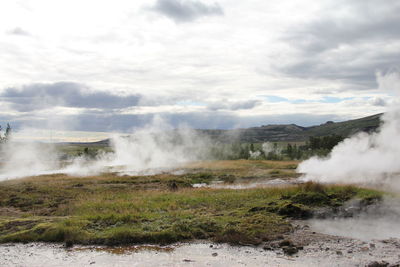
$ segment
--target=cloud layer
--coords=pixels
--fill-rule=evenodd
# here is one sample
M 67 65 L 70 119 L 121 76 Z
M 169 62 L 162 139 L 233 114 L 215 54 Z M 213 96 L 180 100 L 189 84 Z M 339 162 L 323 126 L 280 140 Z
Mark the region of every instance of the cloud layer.
M 32 0 L 28 1 L 1 1 L 0 9 L 0 124 L 24 125 L 54 128 L 105 131 L 117 129 L 125 131 L 144 124 L 154 116 L 163 116 L 174 125 L 181 123 L 197 128 L 229 128 L 255 126 L 272 123 L 294 123 L 305 126 L 322 123 L 328 120 L 346 120 L 384 112 L 394 101 L 390 91 L 379 87 L 376 81 L 376 73 L 395 73 L 400 67 L 400 40 L 399 19 L 400 5 L 399 1 L 359 0 L 352 1 L 338 0 L 315 1 L 309 0 L 234 1 L 222 0 L 119 0 L 115 2 L 88 0 Z
M 157 12 L 170 18 L 176 22 L 187 22 L 192 21 L 204 16 L 219 16 L 223 15 L 223 10 L 220 5 L 216 3 L 210 4 L 206 4 L 196 0 L 157 0 L 153 8 L 152 9 Z
M 318 78 L 344 80 L 367 89 L 376 86 L 374 72 L 392 70 L 399 67 L 400 54 L 398 49 L 400 45 L 400 30 L 397 26 L 400 22 L 400 3 L 394 0 L 390 0 L 384 3 L 374 0 L 368 0 L 342 1 L 327 2 L 323 7 L 319 17 L 296 26 L 283 39 L 289 42 L 296 52 L 296 58 L 289 64 L 282 66 L 281 70 L 289 75 L 304 78 Z
M 92 91 L 87 87 L 81 84 L 72 82 L 58 82 L 56 83 L 46 84 L 40 83 L 27 85 L 20 88 L 7 88 L 0 94 L 0 98 L 4 101 L 12 104 L 12 107 L 19 111 L 30 111 L 44 109 L 57 106 L 83 108 L 115 109 L 136 106 L 140 99 L 140 95 L 130 95 L 126 96 L 116 95 L 110 92 L 98 92 Z

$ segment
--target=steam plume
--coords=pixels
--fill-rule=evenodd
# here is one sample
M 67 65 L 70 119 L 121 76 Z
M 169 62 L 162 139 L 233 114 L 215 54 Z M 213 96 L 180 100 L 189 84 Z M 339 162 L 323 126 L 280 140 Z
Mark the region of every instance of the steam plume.
M 105 153 L 101 153 L 93 159 L 89 159 L 84 156 L 77 157 L 71 161 L 61 161 L 60 156 L 54 146 L 47 144 L 46 145 L 32 142 L 20 144 L 11 140 L 3 149 L 3 165 L 1 168 L 0 180 L 54 173 L 65 173 L 73 175 L 94 175 L 103 172 L 117 171 L 122 174 L 153 174 L 171 170 L 179 167 L 185 163 L 205 158 L 208 151 L 209 144 L 209 140 L 203 136 L 199 136 L 196 132 L 186 127 L 182 127 L 177 130 L 172 129 L 159 118 L 155 118 L 148 126 L 135 131 L 130 135 L 123 136 L 119 135 L 115 135 L 111 137 L 112 152 Z
M 303 179 L 324 182 L 330 182 L 372 184 L 388 185 L 395 186 L 400 190 L 400 184 L 398 180 L 400 172 L 400 166 L 399 162 L 400 154 L 400 109 L 398 101 L 394 100 L 388 110 L 381 118 L 382 122 L 381 126 L 377 132 L 369 134 L 365 133 L 360 133 L 352 137 L 346 139 L 335 147 L 329 156 L 325 158 L 314 157 L 300 164 L 298 168 L 299 172 L 304 173 Z M 390 89 L 399 92 L 400 86 L 400 75 L 397 73 L 391 73 L 384 75 L 377 73 L 377 79 L 380 90 L 386 90 Z

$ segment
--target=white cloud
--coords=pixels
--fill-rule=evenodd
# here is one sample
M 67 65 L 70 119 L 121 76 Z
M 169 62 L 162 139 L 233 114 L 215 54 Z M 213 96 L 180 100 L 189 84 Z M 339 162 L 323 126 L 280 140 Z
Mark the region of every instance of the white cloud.
M 29 32 L 19 27 L 15 27 L 15 28 L 7 32 L 10 34 L 14 35 L 29 36 L 30 34 Z
M 206 125 L 203 121 L 213 109 L 215 127 L 233 127 L 242 123 L 268 124 L 260 118 L 281 118 L 285 122 L 290 115 L 293 123 L 304 124 L 307 120 L 295 114 L 309 114 L 325 120 L 326 116 L 352 118 L 386 110 L 381 100 L 390 101 L 388 92 L 377 89 L 374 73 L 398 67 L 400 40 L 397 11 L 400 4 L 391 0 L 384 5 L 378 0 L 360 1 L 301 1 L 279 0 L 264 1 L 192 0 L 114 1 L 42 0 L 25 1 L 0 1 L 0 94 L 5 94 L 8 88 L 31 88 L 36 84 L 57 84 L 61 82 L 83 85 L 79 92 L 70 89 L 59 97 L 50 97 L 46 109 L 63 107 L 78 110 L 73 116 L 82 116 L 82 122 L 89 118 L 115 117 L 115 122 L 105 119 L 101 125 L 95 127 L 88 123 L 78 123 L 82 129 L 110 129 L 118 122 L 124 129 L 154 114 L 165 114 L 174 120 L 191 118 L 193 127 Z M 22 110 L 21 98 L 2 99 L 0 118 L 25 121 L 27 108 L 37 111 L 42 98 L 25 99 L 29 104 Z M 341 103 L 316 103 L 325 96 L 358 99 Z M 286 98 L 289 102 L 269 103 L 266 94 Z M 108 100 L 108 108 L 99 107 L 94 99 L 96 95 Z M 149 7 L 158 8 L 161 13 L 149 11 Z M 136 97 L 138 101 L 129 102 L 129 97 Z M 31 113 L 29 118 L 35 121 L 35 114 Z M 126 101 L 116 96 L 128 96 Z M 176 7 L 172 11 L 164 5 Z M 295 102 L 304 99 L 304 104 Z M 235 119 L 225 121 L 227 117 Z
M 223 15 L 223 10 L 218 3 L 206 4 L 200 1 L 194 0 L 157 0 L 155 4 L 151 9 L 172 19 L 176 22 L 187 22 L 195 20 L 200 17 L 205 16 L 219 16 Z

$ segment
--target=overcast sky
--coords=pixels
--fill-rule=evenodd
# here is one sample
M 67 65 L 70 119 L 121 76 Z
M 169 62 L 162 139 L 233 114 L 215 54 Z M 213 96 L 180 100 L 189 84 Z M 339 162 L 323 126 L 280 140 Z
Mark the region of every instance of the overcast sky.
M 62 130 L 101 131 L 127 131 L 148 123 L 155 115 L 160 116 L 175 127 L 184 124 L 197 128 L 230 128 L 256 126 L 273 123 L 294 123 L 305 126 L 323 123 L 328 120 L 338 121 L 361 117 L 385 111 L 392 98 L 387 91 L 379 91 L 375 74 L 397 71 L 400 63 L 400 1 L 396 0 L 268 0 L 231 1 L 227 0 L 116 0 L 110 1 L 88 0 L 2 0 L 0 6 L 0 123 L 9 122 L 17 127 L 41 127 Z

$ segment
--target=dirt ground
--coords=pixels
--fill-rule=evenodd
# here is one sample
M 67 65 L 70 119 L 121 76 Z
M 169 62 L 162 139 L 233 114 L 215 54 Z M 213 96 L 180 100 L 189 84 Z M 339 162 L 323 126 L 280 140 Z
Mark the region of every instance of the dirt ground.
M 180 243 L 166 247 L 150 246 L 136 246 L 110 249 L 105 247 L 89 247 L 77 246 L 66 249 L 62 245 L 37 243 L 29 244 L 6 244 L 0 245 L 0 265 L 5 267 L 12 266 L 28 266 L 32 267 L 39 266 L 131 266 L 367 266 L 371 267 L 390 266 L 400 266 L 400 239 L 373 240 L 368 242 L 350 238 L 328 235 L 316 232 L 303 222 L 295 222 L 296 228 L 291 234 L 284 236 L 279 240 L 272 241 L 256 247 L 248 246 L 233 246 L 204 242 Z M 299 250 L 292 255 L 288 255 L 288 246 Z

